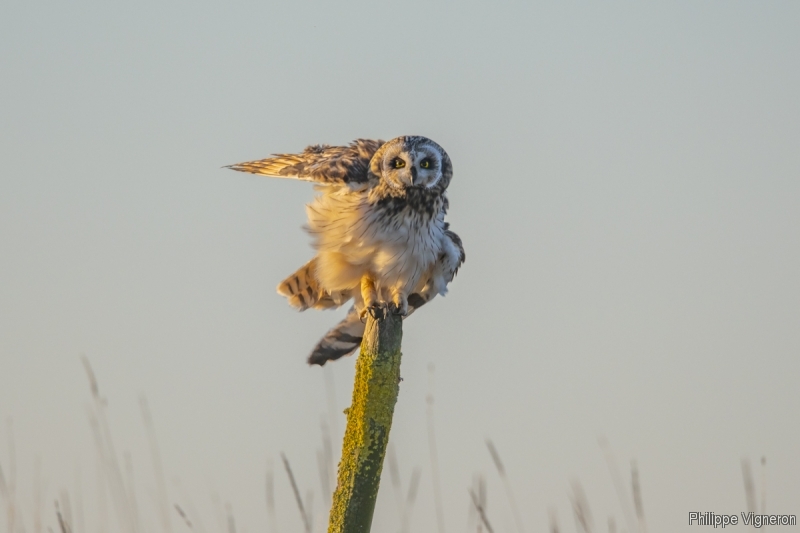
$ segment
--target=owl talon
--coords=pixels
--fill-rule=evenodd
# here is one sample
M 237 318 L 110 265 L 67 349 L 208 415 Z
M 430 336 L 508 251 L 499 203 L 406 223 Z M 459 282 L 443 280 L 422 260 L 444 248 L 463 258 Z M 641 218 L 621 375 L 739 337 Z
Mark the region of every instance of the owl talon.
M 375 303 L 365 308 L 365 310 L 373 319 L 381 321 L 386 317 L 387 309 L 385 304 Z

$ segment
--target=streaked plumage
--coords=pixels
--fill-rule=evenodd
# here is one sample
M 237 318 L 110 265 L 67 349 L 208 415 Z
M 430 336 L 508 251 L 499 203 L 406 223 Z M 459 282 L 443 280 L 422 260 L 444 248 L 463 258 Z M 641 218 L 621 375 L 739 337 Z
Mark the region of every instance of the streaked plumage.
M 452 165 L 446 153 L 439 145 L 424 137 L 406 135 L 387 142 L 359 139 L 344 147 L 323 145 L 310 146 L 301 154 L 280 154 L 268 159 L 231 165 L 234 170 L 282 178 L 291 178 L 314 182 L 320 194 L 307 207 L 308 223 L 305 229 L 311 236 L 318 255 L 278 285 L 278 292 L 299 310 L 337 308 L 353 298 L 354 304 L 348 315 L 319 342 L 308 359 L 310 364 L 320 364 L 350 354 L 359 346 L 364 330 L 364 317 L 367 312 L 378 318 L 386 312 L 408 315 L 438 294 L 444 294 L 465 257 L 461 241 L 444 220 L 448 205 L 446 190 L 452 177 Z

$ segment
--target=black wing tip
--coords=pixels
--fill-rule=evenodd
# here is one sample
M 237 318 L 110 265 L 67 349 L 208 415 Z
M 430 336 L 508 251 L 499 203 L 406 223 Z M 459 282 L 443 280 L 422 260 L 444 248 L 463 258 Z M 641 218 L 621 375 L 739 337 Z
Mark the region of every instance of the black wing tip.
M 307 362 L 309 366 L 317 365 L 321 367 L 324 366 L 328 359 L 324 357 L 322 357 L 318 354 L 313 354 L 307 358 Z
M 361 338 L 358 338 L 346 335 L 347 339 L 340 339 L 349 342 L 353 342 L 354 346 L 341 348 L 335 348 L 331 346 L 323 346 L 319 345 L 315 348 L 307 359 L 307 363 L 312 366 L 315 365 L 324 366 L 327 361 L 334 361 L 346 356 L 350 355 L 357 350 L 361 343 Z

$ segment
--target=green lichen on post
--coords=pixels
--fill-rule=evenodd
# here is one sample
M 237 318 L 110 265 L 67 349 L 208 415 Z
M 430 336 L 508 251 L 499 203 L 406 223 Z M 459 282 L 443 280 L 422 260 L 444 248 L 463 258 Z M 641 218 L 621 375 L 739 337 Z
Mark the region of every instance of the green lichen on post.
M 356 366 L 356 373 L 352 403 L 347 412 L 347 424 L 339 467 L 337 488 L 334 493 L 328 533 L 366 533 L 370 531 L 393 414 L 399 391 L 402 329 L 401 318 L 390 313 L 385 319 L 378 321 L 369 317 Z

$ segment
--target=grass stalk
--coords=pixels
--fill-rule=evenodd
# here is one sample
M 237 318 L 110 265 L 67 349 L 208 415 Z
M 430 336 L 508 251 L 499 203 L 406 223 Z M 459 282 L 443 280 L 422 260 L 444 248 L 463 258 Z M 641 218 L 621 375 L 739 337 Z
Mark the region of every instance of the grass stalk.
M 390 445 L 388 448 L 387 457 L 389 468 L 390 479 L 393 489 L 399 520 L 400 518 L 400 533 L 408 533 L 410 518 L 415 499 L 419 481 L 420 472 L 418 468 L 413 469 L 409 483 L 407 495 L 403 493 L 402 485 L 398 463 L 394 447 Z
M 193 529 L 193 526 L 191 521 L 183 509 L 177 504 L 175 504 L 174 507 L 176 511 L 183 520 L 186 525 L 189 529 Z
M 401 533 L 408 533 L 410 530 L 410 524 L 411 516 L 415 502 L 421 473 L 419 468 L 415 468 L 412 472 L 411 478 L 409 484 L 408 491 L 404 508 L 404 513 L 401 520 Z
M 226 506 L 227 524 L 227 533 L 236 533 L 235 521 L 233 513 L 231 504 L 227 502 Z
M 611 449 L 610 445 L 605 437 L 599 437 L 598 442 L 603 452 L 620 504 L 628 531 L 633 532 L 638 531 L 634 515 L 635 513 L 631 506 L 631 502 L 626 494 L 620 473 L 613 453 Z
M 502 481 L 514 516 L 517 533 L 524 533 L 524 529 L 522 521 L 510 483 L 503 464 L 495 447 L 491 440 L 487 439 L 486 443 L 496 468 Z
M 106 413 L 106 400 L 100 396 L 97 379 L 87 358 L 82 356 L 82 361 L 88 377 L 94 405 L 89 414 L 90 423 L 97 450 L 101 460 L 103 472 L 108 483 L 108 487 L 121 529 L 127 533 L 138 533 L 136 528 L 137 518 L 134 514 L 134 509 L 131 505 L 128 492 L 113 441 Z
M 135 532 L 140 531 L 139 517 L 134 478 L 134 470 L 131 453 L 126 451 L 124 454 L 124 461 L 126 472 L 126 493 L 128 506 L 131 518 L 133 519 L 132 527 Z
M 169 501 L 162 461 L 154 424 L 149 405 L 144 395 L 140 399 L 140 408 L 150 447 L 151 458 L 156 479 L 158 508 L 162 527 L 165 533 L 171 533 L 172 529 L 169 507 Z
M 332 480 L 335 476 L 331 432 L 330 427 L 323 418 L 321 421 L 322 445 L 322 449 L 317 451 L 317 459 L 323 499 L 324 505 L 330 506 L 332 502 L 332 496 L 334 488 L 332 485 Z
M 472 491 L 476 496 L 478 505 L 471 505 L 471 511 L 474 511 L 477 522 L 476 533 L 483 533 L 483 529 L 484 525 L 479 512 L 482 509 L 485 516 L 487 513 L 487 486 L 485 476 L 478 474 L 473 477 L 473 487 Z
M 580 482 L 576 480 L 573 483 L 573 492 L 570 498 L 576 523 L 576 527 L 579 532 L 588 533 L 592 533 L 593 529 L 593 524 L 587 498 Z
M 633 499 L 639 527 L 639 533 L 646 533 L 647 529 L 645 519 L 643 505 L 638 467 L 635 461 L 633 461 L 631 467 L 632 485 Z
M 72 531 L 62 515 L 59 505 L 58 500 L 56 500 L 55 503 L 56 514 L 59 526 L 60 532 L 63 533 L 72 533 Z
M 67 527 L 69 531 L 74 531 L 74 524 L 72 512 L 72 506 L 70 497 L 68 492 L 66 489 L 62 489 L 60 492 L 59 508 L 61 511 L 63 517 L 63 521 Z
M 387 451 L 387 458 L 389 469 L 389 476 L 392 487 L 398 515 L 401 520 L 405 512 L 405 500 L 402 489 L 402 485 L 400 477 L 399 468 L 394 447 L 390 445 Z
M 469 493 L 471 497 L 473 503 L 478 513 L 481 522 L 484 526 L 488 533 L 494 533 L 493 529 L 490 524 L 486 515 L 484 507 L 481 503 L 479 499 L 476 495 L 474 491 L 470 490 Z
M 549 530 L 548 528 L 549 533 L 560 533 L 560 527 L 559 529 L 557 510 L 553 507 L 548 508 Z
M 429 393 L 426 399 L 427 407 L 426 411 L 430 460 L 431 460 L 431 471 L 433 484 L 435 508 L 436 512 L 438 533 L 445 533 L 445 525 L 441 489 L 437 449 L 435 435 L 435 428 L 433 407 L 434 405 L 434 394 L 433 390 L 435 366 L 431 363 L 428 368 L 429 372 Z
M 278 531 L 274 493 L 274 473 L 272 463 L 271 459 L 268 463 L 265 479 L 266 501 L 266 505 L 269 523 L 270 525 L 270 533 L 278 533 Z
M 311 523 L 310 518 L 306 510 L 292 471 L 288 460 L 285 454 L 281 453 L 281 457 L 290 482 L 299 511 L 304 525 L 304 529 L 306 533 L 311 533 Z
M 175 488 L 184 504 L 183 506 L 178 506 L 176 503 L 175 508 L 188 524 L 190 528 L 199 532 L 200 533 L 206 533 L 206 528 L 197 509 L 194 505 L 192 500 L 184 489 L 179 479 L 175 479 Z

